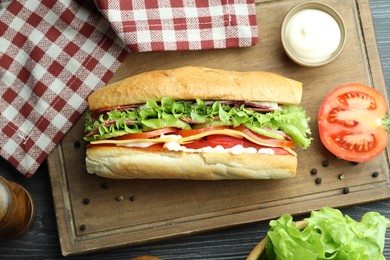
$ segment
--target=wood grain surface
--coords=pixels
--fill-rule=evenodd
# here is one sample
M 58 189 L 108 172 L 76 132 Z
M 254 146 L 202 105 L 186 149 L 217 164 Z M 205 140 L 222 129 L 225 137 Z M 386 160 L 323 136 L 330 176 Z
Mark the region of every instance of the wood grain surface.
M 72 256 L 67 259 L 129 259 L 141 255 L 154 255 L 164 259 L 244 259 L 254 246 L 265 234 L 268 228 L 268 221 L 241 225 L 230 228 L 224 228 L 217 231 L 209 232 L 158 242 L 149 243 L 144 245 L 127 247 L 122 249 L 111 250 L 80 256 Z M 32 229 L 23 236 L 15 240 L 0 242 L 0 259 L 62 259 L 52 195 L 47 166 L 43 165 L 32 179 L 26 179 L 18 173 L 6 161 L 0 160 L 0 174 L 5 177 L 22 185 L 33 195 L 36 205 L 36 217 Z M 386 0 L 371 1 L 372 14 L 374 21 L 378 46 L 381 58 L 386 83 L 390 83 L 390 2 Z M 366 211 L 377 211 L 390 217 L 390 200 L 383 201 L 344 208 L 341 211 L 358 220 Z M 386 238 L 385 256 L 390 259 L 390 231 L 388 231 Z M 300 219 L 306 215 L 300 215 Z
M 0 185 L 4 185 L 3 190 L 0 200 L 0 204 L 3 208 L 4 205 L 6 209 L 6 215 L 4 212 L 0 212 L 0 240 L 17 238 L 19 236 L 25 234 L 26 231 L 30 229 L 32 225 L 35 218 L 35 207 L 34 202 L 30 194 L 23 186 L 11 181 L 9 181 L 2 177 L 0 177 Z

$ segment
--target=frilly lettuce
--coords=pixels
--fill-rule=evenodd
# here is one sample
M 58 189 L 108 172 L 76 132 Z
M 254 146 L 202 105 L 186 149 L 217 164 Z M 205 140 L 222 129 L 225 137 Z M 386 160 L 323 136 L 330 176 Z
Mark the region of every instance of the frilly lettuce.
M 97 128 L 99 133 L 83 138 L 87 141 L 110 138 L 130 133 L 138 133 L 144 131 L 166 127 L 176 127 L 182 129 L 191 129 L 191 125 L 182 119 L 188 118 L 197 123 L 195 127 L 199 127 L 215 125 L 235 126 L 244 125 L 253 131 L 272 138 L 283 139 L 282 135 L 273 130 L 280 130 L 285 132 L 290 135 L 297 145 L 305 149 L 309 147 L 311 142 L 309 122 L 309 118 L 301 107 L 297 106 L 284 106 L 279 110 L 266 113 L 261 113 L 248 109 L 243 105 L 239 107 L 233 107 L 223 104 L 218 101 L 211 103 L 198 99 L 193 102 L 189 101 L 177 101 L 171 98 L 167 97 L 162 99 L 159 103 L 153 100 L 148 100 L 146 104 L 137 109 L 131 109 L 124 111 L 113 110 L 100 115 L 98 119 L 93 118 L 91 113 L 87 113 L 86 117 L 85 128 L 87 134 Z M 110 124 L 107 122 L 116 122 Z
M 385 259 L 383 255 L 384 243 L 386 228 L 390 227 L 390 220 L 384 216 L 376 212 L 369 212 L 363 215 L 359 223 L 348 216 L 344 216 L 339 210 L 326 207 L 318 211 L 313 211 L 310 217 L 305 219 L 308 223 L 306 228 L 301 231 L 296 227 L 290 215 L 283 215 L 277 220 L 270 221 L 270 229 L 267 234 L 269 238 L 266 245 L 266 253 L 260 259 L 297 260 L 325 259 L 342 260 L 368 260 Z

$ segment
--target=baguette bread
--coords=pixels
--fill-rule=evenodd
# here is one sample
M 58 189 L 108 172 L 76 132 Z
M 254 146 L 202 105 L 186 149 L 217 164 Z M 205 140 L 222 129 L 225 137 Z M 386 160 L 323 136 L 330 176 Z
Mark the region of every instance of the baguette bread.
M 169 97 L 179 100 L 193 100 L 195 97 L 203 100 L 222 100 L 261 101 L 295 105 L 301 103 L 302 91 L 302 83 L 273 73 L 256 71 L 254 72 L 241 72 L 212 69 L 201 67 L 181 67 L 181 68 L 170 70 L 161 70 L 142 73 L 108 85 L 92 93 L 88 98 L 89 110 L 96 110 L 111 107 L 133 104 L 143 104 L 149 99 L 160 100 L 164 97 Z
M 98 146 L 87 149 L 86 165 L 89 173 L 94 173 L 99 176 L 108 178 L 125 179 L 132 179 L 136 178 L 149 179 L 180 179 L 203 180 L 244 179 L 278 179 L 292 177 L 296 175 L 297 161 L 297 157 L 290 155 L 250 154 L 210 153 L 205 152 L 199 153 L 175 152 L 168 151 L 164 152 L 145 151 L 141 149 L 137 149 L 124 147 L 111 147 Z
M 90 111 L 108 110 L 122 106 L 143 104 L 150 99 L 158 101 L 165 97 L 169 97 L 178 100 L 192 100 L 196 99 L 207 100 L 242 101 L 255 101 L 273 102 L 288 105 L 296 105 L 301 102 L 302 86 L 300 82 L 269 72 L 242 72 L 228 71 L 198 67 L 183 67 L 178 69 L 147 72 L 108 85 L 91 94 L 88 99 Z M 181 179 L 204 180 L 239 179 L 278 179 L 296 176 L 297 158 L 294 152 L 284 155 L 261 153 L 248 153 L 234 154 L 226 152 L 190 152 L 163 150 L 150 150 L 139 148 L 112 145 L 99 145 L 93 144 L 87 146 L 86 157 L 86 165 L 88 173 L 108 178 L 127 179 L 139 178 L 146 179 Z

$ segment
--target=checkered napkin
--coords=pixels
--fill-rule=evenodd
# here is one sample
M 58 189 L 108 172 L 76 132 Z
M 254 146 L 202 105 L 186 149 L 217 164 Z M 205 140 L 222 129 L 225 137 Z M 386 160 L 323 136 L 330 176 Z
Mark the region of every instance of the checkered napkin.
M 143 1 L 135 0 L 95 0 L 97 5 L 118 35 L 131 51 L 154 51 L 189 50 L 240 47 L 248 47 L 256 44 L 258 40 L 258 30 L 257 26 L 255 0 L 147 0 Z
M 85 100 L 91 91 L 106 84 L 118 67 L 125 54 L 123 43 L 119 40 L 115 41 L 111 36 L 116 36 L 109 24 L 96 9 L 94 11 L 71 0 L 54 1 L 50 0 L 28 0 L 24 1 L 3 1 L 0 5 L 0 111 L 0 154 L 26 176 L 32 176 L 50 152 L 80 116 L 86 108 Z
M 53 149 L 86 109 L 86 98 L 93 91 L 105 85 L 119 66 L 129 51 L 191 50 L 217 48 L 244 47 L 257 44 L 257 31 L 254 0 L 249 1 L 237 0 L 124 0 L 97 0 L 93 1 L 71 0 L 44 0 L 0 1 L 0 155 L 7 160 L 25 176 L 32 176 Z

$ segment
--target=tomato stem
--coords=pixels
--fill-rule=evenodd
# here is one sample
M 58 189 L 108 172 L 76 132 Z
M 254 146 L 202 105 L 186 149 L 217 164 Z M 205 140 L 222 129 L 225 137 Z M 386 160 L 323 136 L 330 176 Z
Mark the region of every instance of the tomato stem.
M 385 127 L 387 132 L 390 132 L 390 120 L 387 114 L 382 118 L 381 122 L 384 127 Z

